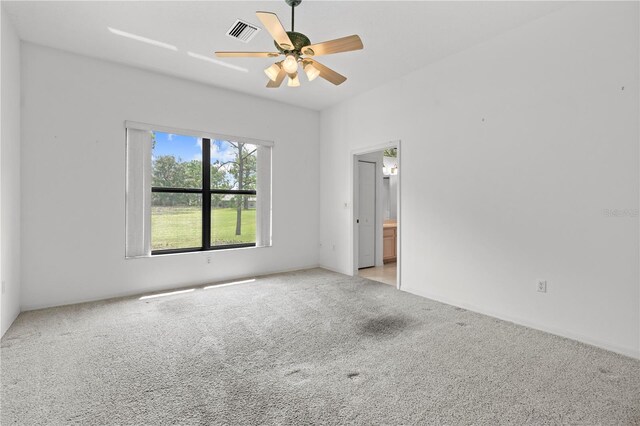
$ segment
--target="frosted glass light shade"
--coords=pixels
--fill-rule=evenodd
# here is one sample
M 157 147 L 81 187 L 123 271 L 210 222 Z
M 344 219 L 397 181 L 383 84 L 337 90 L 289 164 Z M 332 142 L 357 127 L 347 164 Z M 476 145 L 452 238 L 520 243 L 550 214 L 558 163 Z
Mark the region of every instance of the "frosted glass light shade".
M 312 81 L 319 76 L 320 72 L 317 68 L 316 68 L 310 63 L 309 63 L 304 66 L 304 70 L 307 76 L 309 81 Z
M 300 83 L 299 78 L 297 73 L 296 72 L 293 76 L 293 78 L 290 74 L 289 79 L 287 85 L 290 87 L 299 87 L 300 85 Z
M 297 72 L 298 66 L 297 60 L 295 56 L 293 55 L 287 55 L 286 58 L 283 63 L 283 67 L 285 71 L 289 74 L 292 74 Z
M 278 75 L 280 71 L 280 67 L 278 64 L 274 63 L 269 67 L 264 70 L 265 73 L 271 81 L 276 81 L 277 75 Z

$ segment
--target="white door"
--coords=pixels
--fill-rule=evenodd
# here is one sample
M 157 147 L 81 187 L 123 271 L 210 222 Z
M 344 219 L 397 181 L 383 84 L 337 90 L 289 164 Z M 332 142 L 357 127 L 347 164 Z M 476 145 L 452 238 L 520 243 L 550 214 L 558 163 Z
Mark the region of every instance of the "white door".
M 358 203 L 358 227 L 359 243 L 358 250 L 359 258 L 358 267 L 362 268 L 375 266 L 375 200 L 376 188 L 375 181 L 376 167 L 375 163 L 362 161 L 358 161 L 358 184 L 359 190 Z

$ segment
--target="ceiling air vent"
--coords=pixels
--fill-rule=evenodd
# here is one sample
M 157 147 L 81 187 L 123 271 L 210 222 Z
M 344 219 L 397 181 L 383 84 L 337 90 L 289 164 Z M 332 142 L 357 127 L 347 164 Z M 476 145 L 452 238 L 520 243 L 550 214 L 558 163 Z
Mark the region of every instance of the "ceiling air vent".
M 243 42 L 247 43 L 261 30 L 256 26 L 251 24 L 244 21 L 238 19 L 230 28 L 227 33 L 228 36 L 234 38 Z

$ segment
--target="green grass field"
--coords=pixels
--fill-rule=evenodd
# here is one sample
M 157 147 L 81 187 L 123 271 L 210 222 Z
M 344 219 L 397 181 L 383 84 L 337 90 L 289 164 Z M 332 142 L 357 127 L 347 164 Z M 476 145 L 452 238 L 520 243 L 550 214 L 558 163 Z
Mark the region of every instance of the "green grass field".
M 151 231 L 152 235 L 152 250 L 156 250 L 201 247 L 202 241 L 202 216 L 200 207 L 186 207 L 182 206 L 170 207 L 163 207 L 153 206 L 152 211 Z M 242 210 L 242 235 L 235 235 L 236 223 L 236 209 L 231 208 L 212 209 L 211 245 L 222 245 L 255 242 L 256 228 L 256 222 L 255 209 Z

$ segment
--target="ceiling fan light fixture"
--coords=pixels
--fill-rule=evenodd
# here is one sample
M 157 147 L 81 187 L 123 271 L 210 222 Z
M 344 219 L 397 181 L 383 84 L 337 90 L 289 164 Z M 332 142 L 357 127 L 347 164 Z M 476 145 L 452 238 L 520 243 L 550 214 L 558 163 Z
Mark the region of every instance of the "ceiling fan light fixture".
M 286 58 L 283 63 L 283 67 L 285 71 L 289 74 L 291 74 L 296 73 L 298 69 L 298 64 L 297 59 L 294 54 L 290 54 L 286 56 Z
M 289 75 L 289 79 L 287 85 L 290 87 L 299 87 L 300 85 L 300 81 L 297 72 L 295 74 L 291 74 Z
M 275 82 L 280 71 L 280 65 L 277 63 L 275 63 L 270 66 L 264 70 L 265 74 L 267 75 L 270 80 Z
M 262 11 L 257 11 L 256 15 L 273 40 L 277 52 L 251 52 L 219 51 L 215 52 L 216 56 L 226 58 L 246 57 L 261 58 L 267 57 L 272 58 L 284 56 L 282 60 L 268 67 L 264 71 L 269 79 L 266 88 L 273 89 L 281 86 L 288 75 L 288 83 L 288 87 L 300 87 L 299 73 L 304 71 L 309 82 L 319 77 L 337 86 L 345 82 L 347 78 L 317 61 L 315 57 L 359 50 L 364 48 L 362 41 L 358 35 L 352 35 L 318 43 L 311 44 L 310 40 L 305 34 L 295 31 L 295 8 L 304 0 L 284 0 L 291 8 L 291 31 L 287 31 L 275 13 Z
M 306 74 L 309 81 L 312 81 L 320 75 L 320 71 L 309 62 L 305 64 L 303 68 Z

